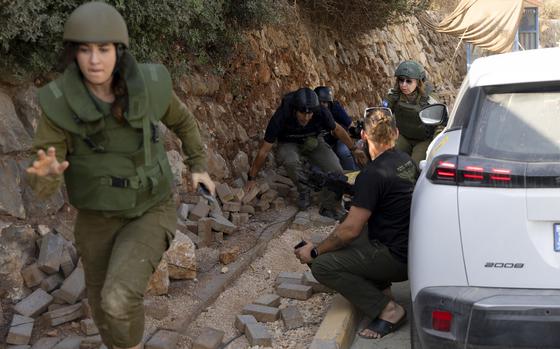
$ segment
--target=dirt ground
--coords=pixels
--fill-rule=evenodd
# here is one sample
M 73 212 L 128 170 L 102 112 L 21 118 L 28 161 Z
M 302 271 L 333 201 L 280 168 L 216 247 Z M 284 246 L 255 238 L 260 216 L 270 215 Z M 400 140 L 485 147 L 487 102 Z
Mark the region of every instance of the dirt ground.
M 189 325 L 185 333 L 181 335 L 177 349 L 189 349 L 203 327 L 211 327 L 225 332 L 224 343 L 238 336 L 238 332 L 234 326 L 235 316 L 241 313 L 243 307 L 264 294 L 274 293 L 274 283 L 278 274 L 285 271 L 294 272 L 303 272 L 309 270 L 308 266 L 300 264 L 293 254 L 293 247 L 303 238 L 309 240 L 325 236 L 332 230 L 333 226 L 315 227 L 302 231 L 289 229 L 279 236 L 270 241 L 262 257 L 257 258 L 230 287 L 220 294 L 217 300 L 202 313 Z M 273 338 L 273 348 L 308 348 L 330 304 L 332 295 L 322 293 L 314 294 L 308 301 L 301 301 L 283 298 L 280 308 L 290 305 L 296 305 L 302 314 L 305 324 L 302 328 L 291 330 L 285 330 L 281 320 L 265 324 Z M 159 302 L 165 302 L 171 314 L 161 322 L 147 316 L 146 329 L 146 334 L 152 333 L 158 328 L 165 328 L 174 320 L 180 319 L 193 305 L 196 301 L 193 297 L 193 292 L 196 282 L 181 282 L 179 286 L 176 282 L 168 297 L 152 297 Z M 198 249 L 197 253 L 201 262 L 200 269 L 208 268 L 217 257 L 217 250 L 207 249 Z M 250 348 L 245 336 L 241 336 L 230 343 L 226 348 L 231 349 Z M 270 213 L 270 218 L 278 217 L 278 213 Z M 251 235 L 250 224 L 246 234 Z M 259 221 L 268 219 L 266 217 L 259 217 Z M 262 226 L 262 222 L 252 222 Z M 213 266 L 221 268 L 220 264 Z

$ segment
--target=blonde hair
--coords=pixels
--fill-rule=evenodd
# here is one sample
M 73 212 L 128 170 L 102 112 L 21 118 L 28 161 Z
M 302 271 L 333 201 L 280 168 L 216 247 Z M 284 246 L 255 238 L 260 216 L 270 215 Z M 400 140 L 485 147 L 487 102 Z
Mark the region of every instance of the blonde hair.
M 385 145 L 394 146 L 398 136 L 396 121 L 390 110 L 386 108 L 373 108 L 370 110 L 366 110 L 364 124 L 364 130 L 370 140 L 378 144 Z

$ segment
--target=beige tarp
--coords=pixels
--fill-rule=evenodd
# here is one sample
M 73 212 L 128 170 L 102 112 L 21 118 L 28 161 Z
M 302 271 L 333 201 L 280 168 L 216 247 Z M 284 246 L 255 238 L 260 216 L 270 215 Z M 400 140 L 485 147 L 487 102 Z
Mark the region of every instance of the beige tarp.
M 448 16 L 435 26 L 427 21 L 427 17 L 420 17 L 421 22 L 440 32 L 450 34 L 458 37 L 465 41 L 494 53 L 501 53 L 511 51 L 517 28 L 523 12 L 524 0 L 461 0 L 455 10 Z

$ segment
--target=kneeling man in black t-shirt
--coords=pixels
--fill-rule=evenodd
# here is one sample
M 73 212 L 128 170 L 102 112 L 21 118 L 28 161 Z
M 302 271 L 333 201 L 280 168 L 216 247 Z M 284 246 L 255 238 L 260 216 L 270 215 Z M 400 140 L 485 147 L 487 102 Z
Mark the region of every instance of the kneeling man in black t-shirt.
M 400 327 L 406 318 L 406 311 L 402 306 L 393 301 L 390 290 L 391 282 L 407 281 L 407 256 L 411 198 L 417 175 L 417 169 L 409 156 L 395 148 L 398 132 L 394 118 L 388 109 L 380 108 L 371 111 L 365 118 L 362 136 L 367 143 L 372 160 L 358 176 L 355 185 L 355 193 L 348 216 L 327 238 L 316 247 L 309 242 L 294 251 L 302 263 L 311 263 L 312 273 L 319 282 L 337 291 L 373 320 L 359 335 L 368 338 L 380 338 Z
M 263 141 L 255 159 L 249 171 L 246 192 L 250 191 L 255 184 L 254 179 L 264 163 L 275 142 L 278 143 L 276 155 L 277 162 L 284 167 L 288 175 L 297 187 L 299 195 L 298 205 L 301 210 L 307 209 L 310 205 L 310 187 L 305 184 L 308 180 L 308 175 L 304 169 L 304 162 L 318 167 L 324 173 L 342 174 L 343 170 L 336 155 L 328 144 L 324 140 L 322 135 L 326 132 L 331 132 L 347 146 L 352 150 L 352 154 L 360 164 L 365 164 L 366 157 L 363 151 L 356 146 L 344 128 L 335 122 L 329 110 L 320 105 L 318 97 L 314 91 L 305 87 L 286 95 L 268 123 Z M 320 192 L 320 214 L 337 219 L 342 215 L 340 198 L 325 186 Z

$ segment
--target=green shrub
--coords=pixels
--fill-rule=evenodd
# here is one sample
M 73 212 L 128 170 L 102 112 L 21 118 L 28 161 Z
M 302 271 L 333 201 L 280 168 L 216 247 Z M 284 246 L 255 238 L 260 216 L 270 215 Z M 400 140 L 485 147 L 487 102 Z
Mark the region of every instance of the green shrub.
M 352 37 L 359 33 L 382 27 L 387 24 L 393 22 L 403 15 L 411 15 L 424 8 L 430 2 L 426 0 L 299 0 L 297 3 L 301 9 L 311 21 L 319 25 L 330 28 L 343 35 L 348 37 Z
M 172 70 L 182 70 L 189 67 L 189 59 L 195 58 L 203 62 L 218 62 L 226 57 L 242 29 L 259 27 L 273 21 L 277 18 L 278 1 L 272 0 L 165 0 L 161 1 L 143 0 L 132 1 L 118 0 L 105 1 L 116 7 L 126 20 L 131 38 L 131 52 L 141 61 L 166 63 Z M 62 45 L 62 35 L 64 23 L 70 13 L 84 1 L 74 0 L 0 0 L 0 56 L 0 70 L 11 72 L 22 78 L 27 78 L 51 71 L 56 66 Z

